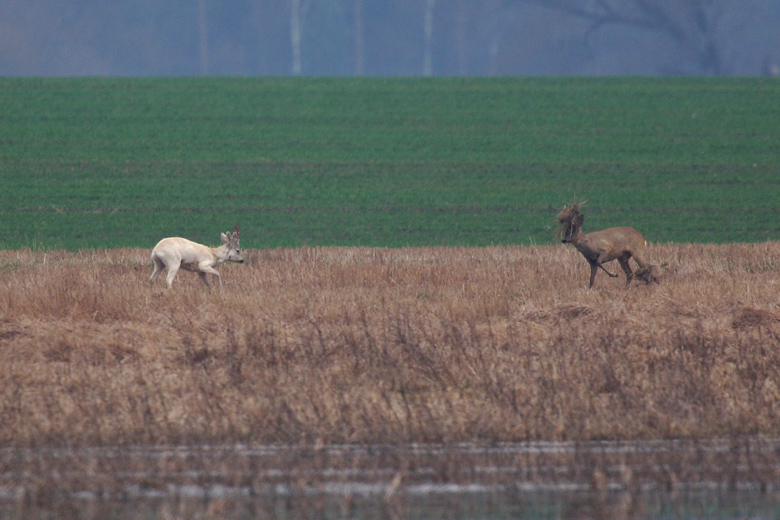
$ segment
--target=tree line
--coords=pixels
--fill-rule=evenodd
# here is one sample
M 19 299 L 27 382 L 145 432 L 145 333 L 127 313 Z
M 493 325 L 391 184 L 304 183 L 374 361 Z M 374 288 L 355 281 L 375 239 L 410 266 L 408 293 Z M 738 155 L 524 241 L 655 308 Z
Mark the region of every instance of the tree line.
M 36 0 L 8 0 L 0 15 L 0 75 L 313 75 L 601 75 L 610 74 L 669 75 L 777 75 L 780 69 L 780 37 L 776 28 L 780 19 L 780 3 L 776 0 L 490 0 L 126 0 L 122 2 Z

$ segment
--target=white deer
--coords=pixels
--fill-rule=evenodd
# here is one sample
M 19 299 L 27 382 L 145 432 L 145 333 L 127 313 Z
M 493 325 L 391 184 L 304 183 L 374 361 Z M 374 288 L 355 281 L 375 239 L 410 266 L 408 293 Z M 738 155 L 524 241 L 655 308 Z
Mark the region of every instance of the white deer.
M 222 279 L 216 267 L 227 261 L 241 263 L 245 262 L 240 253 L 238 225 L 233 227 L 233 233 L 221 233 L 221 239 L 223 244 L 217 248 L 213 248 L 193 242 L 184 238 L 176 237 L 165 238 L 159 241 L 152 251 L 151 258 L 155 265 L 155 269 L 150 279 L 150 286 L 166 267 L 168 271 L 166 279 L 168 288 L 171 288 L 173 280 L 180 268 L 198 273 L 202 281 L 211 289 L 211 285 L 206 277 L 209 273 L 217 276 L 222 286 Z

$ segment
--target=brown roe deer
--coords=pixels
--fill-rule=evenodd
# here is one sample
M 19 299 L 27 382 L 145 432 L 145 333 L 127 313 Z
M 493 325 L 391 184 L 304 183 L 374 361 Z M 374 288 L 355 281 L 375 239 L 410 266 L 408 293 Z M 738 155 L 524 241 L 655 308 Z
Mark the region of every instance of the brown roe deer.
M 581 204 L 576 203 L 564 208 L 558 217 L 561 228 L 562 242 L 574 245 L 582 254 L 590 264 L 591 270 L 589 288 L 592 288 L 599 267 L 611 277 L 618 277 L 604 268 L 603 264 L 617 259 L 627 278 L 626 283 L 629 284 L 636 277 L 648 283 L 657 282 L 656 269 L 646 261 L 646 240 L 637 230 L 631 227 L 615 227 L 589 233 L 583 233 L 581 228 L 584 221 L 584 216 L 580 210 Z M 640 268 L 634 273 L 628 263 L 632 257 Z

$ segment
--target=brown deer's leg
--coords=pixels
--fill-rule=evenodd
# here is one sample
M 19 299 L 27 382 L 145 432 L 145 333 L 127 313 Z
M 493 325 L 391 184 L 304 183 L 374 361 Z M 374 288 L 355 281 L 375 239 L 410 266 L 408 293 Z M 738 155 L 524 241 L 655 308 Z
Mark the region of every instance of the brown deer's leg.
M 638 252 L 634 252 L 630 257 L 632 257 L 639 267 L 641 269 L 646 269 L 650 266 L 649 265 L 645 260 L 643 254 L 644 253 L 640 254 Z
M 613 274 L 606 269 L 602 264 L 598 263 L 597 266 L 602 269 L 605 273 L 611 277 L 618 277 L 618 275 L 617 274 Z
M 613 274 L 606 269 L 603 265 L 603 263 L 609 261 L 610 259 L 608 255 L 604 253 L 602 253 L 594 262 L 606 273 L 611 277 L 615 277 L 619 276 L 617 274 Z
M 591 268 L 590 280 L 589 284 L 589 288 L 593 287 L 598 268 L 600 265 L 595 262 L 590 262 Z
M 648 284 L 654 282 L 658 283 L 657 271 L 655 267 L 644 259 L 644 248 L 640 251 L 636 251 L 632 256 L 639 267 L 635 274 L 636 278 L 643 281 Z
M 626 283 L 628 286 L 634 277 L 634 273 L 632 271 L 628 262 L 630 255 L 624 255 L 620 257 L 619 256 L 618 261 L 625 274 L 627 278 Z
M 658 275 L 658 271 L 656 267 L 651 264 L 646 262 L 645 259 L 634 254 L 633 257 L 639 267 L 635 274 L 636 278 L 642 280 L 648 284 L 654 282 L 659 284 Z

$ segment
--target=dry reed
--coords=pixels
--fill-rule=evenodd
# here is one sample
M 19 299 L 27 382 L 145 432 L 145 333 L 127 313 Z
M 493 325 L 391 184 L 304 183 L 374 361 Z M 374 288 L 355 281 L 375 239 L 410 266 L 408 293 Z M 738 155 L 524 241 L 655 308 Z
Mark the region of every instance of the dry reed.
M 0 251 L 0 441 L 4 446 L 153 444 L 241 441 L 268 443 L 381 443 L 481 441 L 698 438 L 780 433 L 780 242 L 745 245 L 660 245 L 649 248 L 654 263 L 666 264 L 661 283 L 647 286 L 608 279 L 590 291 L 584 285 L 586 266 L 575 249 L 558 246 L 530 247 L 374 249 L 366 248 L 317 248 L 245 251 L 246 264 L 222 266 L 224 286 L 209 292 L 192 273 L 180 273 L 171 290 L 147 284 L 152 271 L 148 250 L 44 251 Z

